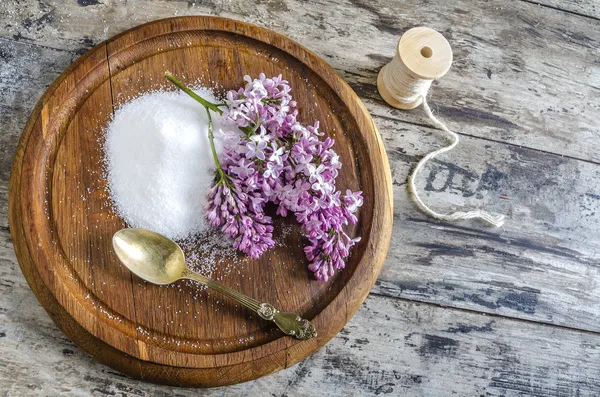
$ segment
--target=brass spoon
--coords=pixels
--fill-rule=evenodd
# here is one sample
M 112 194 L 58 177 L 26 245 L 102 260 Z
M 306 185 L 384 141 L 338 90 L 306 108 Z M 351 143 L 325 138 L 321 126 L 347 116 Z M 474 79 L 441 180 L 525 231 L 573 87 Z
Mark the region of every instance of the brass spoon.
M 215 281 L 194 272 L 187 267 L 184 254 L 180 247 L 175 242 L 164 236 L 148 230 L 142 229 L 127 228 L 118 231 L 113 237 L 113 247 L 120 261 L 135 274 L 146 281 L 156 284 L 163 285 L 169 284 L 181 279 L 188 279 L 197 281 L 235 300 L 258 314 L 261 318 L 274 322 L 285 334 L 290 335 L 302 340 L 307 340 L 317 335 L 314 325 L 309 321 L 300 317 L 295 313 L 287 312 L 281 312 L 269 303 L 262 303 L 244 295 Z

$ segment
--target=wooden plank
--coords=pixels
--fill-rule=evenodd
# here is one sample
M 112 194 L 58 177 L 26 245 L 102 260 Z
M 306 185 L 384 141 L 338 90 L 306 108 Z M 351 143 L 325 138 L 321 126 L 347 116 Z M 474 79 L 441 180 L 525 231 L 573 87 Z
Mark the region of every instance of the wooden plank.
M 409 27 L 427 24 L 446 35 L 454 49 L 455 59 L 451 71 L 433 87 L 430 102 L 437 107 L 450 127 L 468 134 L 600 162 L 600 153 L 587 143 L 599 139 L 597 124 L 600 112 L 600 74 L 596 49 L 600 44 L 600 33 L 596 20 L 525 2 L 476 2 L 469 0 L 454 1 L 452 9 L 440 2 L 424 5 L 421 1 L 349 0 L 333 3 L 321 0 L 302 1 L 294 0 L 262 2 L 253 8 L 238 2 L 215 3 L 159 0 L 154 1 L 130 0 L 125 7 L 115 0 L 89 3 L 84 7 L 75 2 L 66 2 L 58 6 L 31 0 L 0 14 L 0 22 L 10 26 L 0 34 L 13 39 L 32 41 L 47 46 L 82 52 L 91 45 L 138 24 L 166 16 L 196 14 L 217 14 L 253 22 L 289 36 L 321 55 L 348 80 L 369 106 L 369 110 L 375 114 L 413 122 L 423 122 L 422 113 L 393 110 L 381 101 L 375 87 L 377 71 L 392 57 L 399 35 Z
M 74 54 L 64 51 L 58 51 L 28 44 L 8 41 L 0 39 L 0 124 L 1 128 L 0 137 L 0 226 L 8 227 L 7 215 L 8 181 L 14 153 L 19 137 L 31 110 L 46 88 L 72 61 Z
M 300 364 L 271 376 L 232 387 L 204 390 L 202 396 L 314 396 L 317 389 L 321 395 L 340 396 L 400 395 L 405 396 L 485 395 L 490 396 L 590 396 L 600 394 L 600 339 L 597 334 L 583 333 L 552 327 L 375 296 L 371 296 L 341 333 L 322 349 Z M 6 231 L 0 230 L 0 329 L 0 394 L 5 395 L 43 395 L 198 396 L 197 390 L 158 386 L 129 379 L 99 364 L 76 347 L 52 324 L 20 275 Z

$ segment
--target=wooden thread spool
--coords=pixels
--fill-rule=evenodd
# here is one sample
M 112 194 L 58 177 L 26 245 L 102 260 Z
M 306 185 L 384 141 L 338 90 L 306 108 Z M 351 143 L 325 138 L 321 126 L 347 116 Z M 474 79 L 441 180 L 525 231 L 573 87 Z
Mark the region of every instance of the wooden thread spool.
M 377 81 L 378 90 L 383 99 L 393 107 L 406 110 L 414 109 L 420 105 L 433 80 L 441 77 L 446 74 L 452 63 L 453 54 L 449 43 L 439 32 L 427 27 L 416 27 L 405 32 L 399 40 L 395 56 L 391 62 L 386 65 L 380 70 Z
M 403 34 L 398 43 L 396 54 L 392 61 L 383 67 L 378 75 L 377 84 L 380 95 L 390 105 L 397 108 L 407 110 L 413 109 L 422 104 L 425 113 L 433 123 L 447 134 L 451 141 L 449 145 L 431 152 L 422 158 L 417 164 L 408 178 L 408 190 L 418 207 L 432 218 L 448 221 L 471 219 L 479 219 L 491 225 L 498 227 L 503 226 L 504 216 L 500 214 L 490 213 L 480 209 L 468 211 L 458 211 L 450 213 L 440 213 L 429 207 L 421 198 L 416 188 L 415 178 L 425 164 L 439 154 L 452 150 L 459 142 L 459 136 L 450 130 L 446 125 L 435 117 L 427 102 L 426 97 L 433 80 L 441 77 L 446 74 L 451 65 L 453 56 L 451 47 L 448 42 L 438 31 L 425 27 L 417 27 L 409 30 Z

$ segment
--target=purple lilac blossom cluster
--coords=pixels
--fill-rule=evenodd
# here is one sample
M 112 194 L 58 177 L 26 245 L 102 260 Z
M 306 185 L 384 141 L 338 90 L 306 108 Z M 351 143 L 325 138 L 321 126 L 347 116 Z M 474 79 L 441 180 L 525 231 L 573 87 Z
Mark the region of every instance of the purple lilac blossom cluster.
M 274 245 L 272 233 L 271 219 L 262 212 L 267 201 L 277 204 L 277 214 L 285 216 L 290 212 L 294 214 L 309 242 L 304 251 L 310 263 L 309 268 L 318 280 L 326 280 L 334 274 L 335 269 L 343 269 L 350 249 L 360 238 L 350 238 L 344 231 L 343 226 L 357 222 L 356 212 L 363 202 L 362 193 L 348 190 L 343 195 L 336 188 L 335 183 L 341 164 L 338 154 L 333 150 L 334 140 L 328 137 L 322 139 L 318 121 L 312 126 L 304 126 L 296 120 L 298 113 L 288 82 L 281 77 L 267 78 L 261 73 L 257 80 L 245 75 L 245 87 L 227 92 L 221 122 L 233 128 L 227 129 L 240 132 L 228 137 L 224 153 L 219 160 L 223 174 L 209 194 L 206 216 L 212 226 L 220 226 L 225 233 L 233 239 L 235 247 L 255 258 Z

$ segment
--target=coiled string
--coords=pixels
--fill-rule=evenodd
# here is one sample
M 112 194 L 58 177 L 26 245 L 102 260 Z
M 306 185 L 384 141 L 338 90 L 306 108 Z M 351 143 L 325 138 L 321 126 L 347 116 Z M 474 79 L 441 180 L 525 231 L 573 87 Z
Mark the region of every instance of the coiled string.
M 383 74 L 385 85 L 391 95 L 399 101 L 405 103 L 413 103 L 421 100 L 426 114 L 436 127 L 447 133 L 451 141 L 449 145 L 429 153 L 419 161 L 415 168 L 408 178 L 408 185 L 409 191 L 415 202 L 422 211 L 434 218 L 447 221 L 453 221 L 465 219 L 479 219 L 496 227 L 502 226 L 504 222 L 504 215 L 491 213 L 479 209 L 468 211 L 459 211 L 451 213 L 441 213 L 435 211 L 425 204 L 419 195 L 415 185 L 415 178 L 426 163 L 438 155 L 451 150 L 459 143 L 459 136 L 450 130 L 445 124 L 435 117 L 427 102 L 426 97 L 433 80 L 422 79 L 414 76 L 409 72 L 396 54 L 395 59 L 384 67 Z

